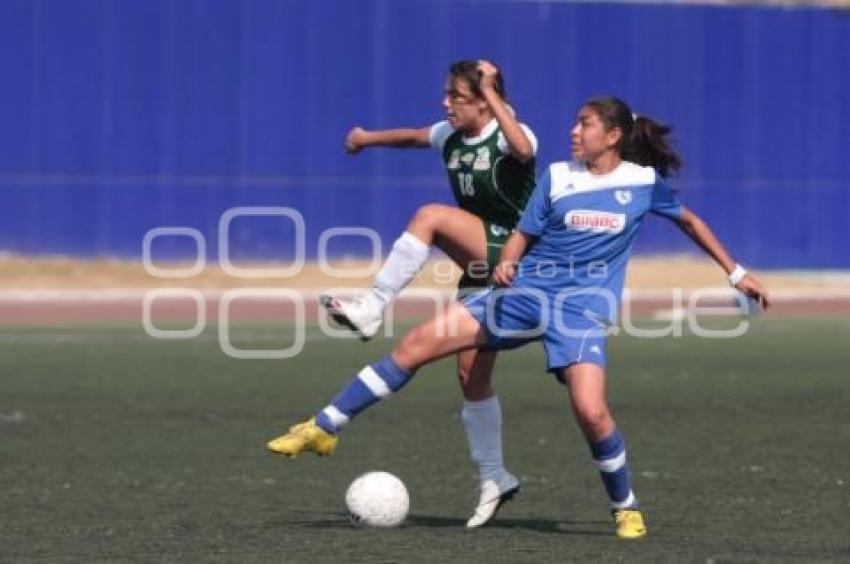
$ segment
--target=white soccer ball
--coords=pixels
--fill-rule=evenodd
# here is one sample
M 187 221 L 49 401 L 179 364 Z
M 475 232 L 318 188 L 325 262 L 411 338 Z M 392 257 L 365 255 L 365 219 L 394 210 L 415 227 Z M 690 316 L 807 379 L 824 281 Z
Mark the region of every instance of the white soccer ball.
M 409 506 L 409 495 L 403 482 L 391 473 L 379 471 L 364 473 L 353 481 L 346 492 L 346 504 L 352 519 L 355 523 L 376 527 L 393 527 L 402 523 L 408 514 Z

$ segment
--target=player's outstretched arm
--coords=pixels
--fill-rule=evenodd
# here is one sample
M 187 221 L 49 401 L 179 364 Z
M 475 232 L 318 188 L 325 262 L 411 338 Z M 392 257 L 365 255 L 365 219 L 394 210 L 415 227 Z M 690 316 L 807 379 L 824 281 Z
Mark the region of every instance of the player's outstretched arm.
M 524 164 L 534 157 L 534 147 L 519 124 L 511 110 L 495 89 L 495 78 L 499 70 L 489 61 L 483 60 L 478 63 L 478 70 L 481 78 L 480 83 L 481 92 L 491 111 L 498 122 L 512 155 Z
M 747 295 L 758 300 L 759 304 L 764 310 L 770 306 L 770 299 L 767 291 L 755 276 L 747 272 L 735 262 L 707 224 L 698 216 L 684 207 L 681 216 L 677 221 L 678 226 L 685 233 L 720 265 L 729 277 L 730 281 L 735 288 Z
M 350 154 L 355 154 L 367 147 L 378 146 L 401 148 L 418 147 L 430 147 L 430 128 L 405 128 L 368 131 L 359 126 L 351 129 L 348 134 L 345 141 L 345 151 Z

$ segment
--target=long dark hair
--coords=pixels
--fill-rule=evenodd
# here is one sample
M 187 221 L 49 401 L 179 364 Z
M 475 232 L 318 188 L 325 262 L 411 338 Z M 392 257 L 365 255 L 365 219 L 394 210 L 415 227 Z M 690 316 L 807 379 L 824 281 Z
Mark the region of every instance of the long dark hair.
M 619 128 L 623 134 L 617 147 L 621 158 L 645 166 L 653 166 L 661 176 L 666 177 L 673 171 L 678 171 L 682 166 L 682 159 L 672 147 L 666 136 L 672 131 L 669 126 L 661 124 L 646 116 L 634 116 L 629 106 L 623 101 L 614 97 L 601 97 L 590 100 L 586 105 L 594 110 L 605 125 L 606 129 Z
M 459 60 L 452 63 L 449 68 L 449 75 L 452 79 L 463 78 L 469 84 L 474 96 L 479 99 L 483 97 L 480 85 L 481 76 L 478 70 L 478 61 L 472 60 Z M 494 88 L 503 100 L 507 101 L 503 75 L 499 66 L 491 62 L 499 72 L 495 75 Z

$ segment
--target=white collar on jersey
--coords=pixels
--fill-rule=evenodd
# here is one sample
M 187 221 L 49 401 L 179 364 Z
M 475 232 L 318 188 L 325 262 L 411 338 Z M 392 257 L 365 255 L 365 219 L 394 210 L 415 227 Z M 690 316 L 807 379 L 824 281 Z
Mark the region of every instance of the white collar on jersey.
M 644 167 L 628 161 L 622 161 L 614 170 L 602 175 L 596 175 L 589 172 L 583 162 L 577 161 L 552 163 L 549 170 L 551 180 L 550 197 L 552 201 L 574 194 L 603 190 L 650 185 L 656 181 L 656 171 L 651 167 Z
M 490 136 L 498 127 L 498 121 L 493 117 L 482 130 L 480 134 L 474 137 L 466 137 L 462 136 L 463 144 L 469 145 L 473 145 L 477 144 L 481 142 Z

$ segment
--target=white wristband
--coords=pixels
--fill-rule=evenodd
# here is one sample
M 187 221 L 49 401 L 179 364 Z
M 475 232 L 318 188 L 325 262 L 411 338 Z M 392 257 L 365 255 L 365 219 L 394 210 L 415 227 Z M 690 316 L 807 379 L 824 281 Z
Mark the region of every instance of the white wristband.
M 732 286 L 736 286 L 747 274 L 747 270 L 742 266 L 737 263 L 734 269 L 728 276 L 729 281 Z

